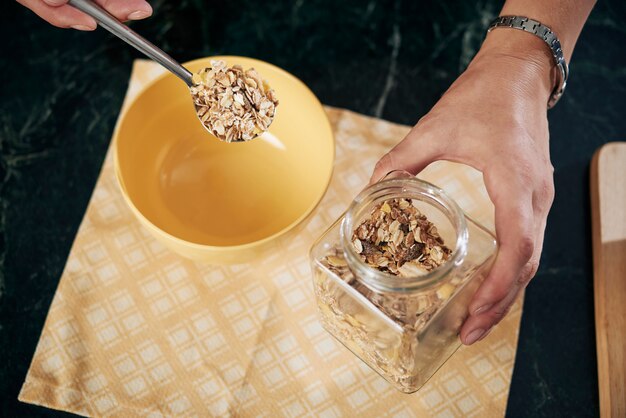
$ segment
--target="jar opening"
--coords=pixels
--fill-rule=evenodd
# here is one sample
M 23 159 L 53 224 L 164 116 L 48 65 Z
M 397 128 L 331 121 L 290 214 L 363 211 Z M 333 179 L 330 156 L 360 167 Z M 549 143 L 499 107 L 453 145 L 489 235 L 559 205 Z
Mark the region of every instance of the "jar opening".
M 406 177 L 386 179 L 372 185 L 362 191 L 354 200 L 348 209 L 340 227 L 341 241 L 345 258 L 358 279 L 371 289 L 378 292 L 396 292 L 405 293 L 430 287 L 442 281 L 453 268 L 462 262 L 467 252 L 468 231 L 465 216 L 457 204 L 441 189 L 427 182 L 421 180 L 407 173 Z M 413 203 L 437 228 L 445 243 L 453 251 L 445 262 L 427 273 L 408 277 L 399 276 L 379 270 L 366 264 L 352 244 L 353 231 L 365 217 L 369 216 L 375 205 L 394 198 L 411 199 Z

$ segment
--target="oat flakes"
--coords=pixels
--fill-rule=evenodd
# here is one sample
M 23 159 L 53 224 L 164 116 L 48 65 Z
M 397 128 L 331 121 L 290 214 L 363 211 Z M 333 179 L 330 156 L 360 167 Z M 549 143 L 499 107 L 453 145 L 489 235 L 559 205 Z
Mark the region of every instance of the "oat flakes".
M 260 76 L 254 68 L 244 70 L 239 64 L 229 68 L 224 61 L 212 60 L 210 68 L 206 68 L 193 75 L 192 79 L 194 84 L 190 89 L 196 109 L 197 115 L 208 130 L 221 140 L 227 142 L 241 142 L 250 140 L 267 130 L 273 121 L 279 102 L 274 92 Z

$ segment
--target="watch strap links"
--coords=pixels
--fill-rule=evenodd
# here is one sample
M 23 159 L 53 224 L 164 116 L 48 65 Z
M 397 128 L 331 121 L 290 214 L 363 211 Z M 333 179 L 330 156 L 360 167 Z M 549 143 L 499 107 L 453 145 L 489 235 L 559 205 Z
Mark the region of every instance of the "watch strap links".
M 569 67 L 565 60 L 560 41 L 554 32 L 547 26 L 538 21 L 522 16 L 499 16 L 492 21 L 489 26 L 488 31 L 489 32 L 496 28 L 501 27 L 511 28 L 525 31 L 534 35 L 542 39 L 549 47 L 554 58 L 557 69 L 557 83 L 551 94 L 548 103 L 548 108 L 552 108 L 562 96 L 566 86 L 569 73 Z

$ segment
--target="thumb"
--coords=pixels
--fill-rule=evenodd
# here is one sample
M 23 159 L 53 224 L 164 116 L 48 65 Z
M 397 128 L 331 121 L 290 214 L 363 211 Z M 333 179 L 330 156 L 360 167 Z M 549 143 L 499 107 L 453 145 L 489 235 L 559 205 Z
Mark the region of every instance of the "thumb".
M 370 184 L 377 182 L 390 172 L 396 170 L 404 170 L 409 172 L 414 175 L 420 172 L 432 162 L 438 159 L 441 155 L 438 144 L 428 133 L 419 132 L 416 127 L 399 143 L 381 158 L 376 164 L 370 180 Z

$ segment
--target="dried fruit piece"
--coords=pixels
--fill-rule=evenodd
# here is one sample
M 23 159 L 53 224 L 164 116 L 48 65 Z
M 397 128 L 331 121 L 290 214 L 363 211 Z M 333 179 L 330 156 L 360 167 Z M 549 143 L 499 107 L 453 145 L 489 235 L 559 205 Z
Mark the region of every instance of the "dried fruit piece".
M 334 266 L 335 267 L 343 267 L 347 266 L 347 263 L 344 258 L 339 257 L 335 256 L 328 256 L 327 259 L 330 265 Z
M 421 263 L 414 261 L 405 263 L 398 268 L 399 272 L 401 276 L 407 277 L 423 275 L 429 272 Z
M 437 289 L 436 293 L 438 298 L 442 300 L 447 300 L 451 295 L 455 289 L 455 286 L 452 285 L 448 283 L 446 283 Z

